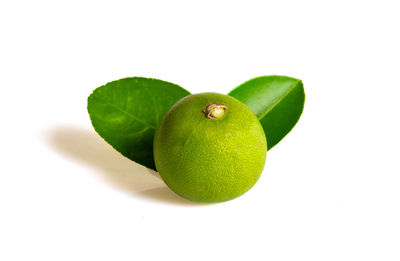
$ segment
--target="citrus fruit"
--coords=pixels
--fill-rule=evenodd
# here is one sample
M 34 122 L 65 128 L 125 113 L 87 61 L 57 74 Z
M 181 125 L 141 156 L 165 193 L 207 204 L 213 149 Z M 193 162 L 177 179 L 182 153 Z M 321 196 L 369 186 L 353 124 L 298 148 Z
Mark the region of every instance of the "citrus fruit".
M 160 175 L 169 188 L 179 195 L 190 200 L 202 202 L 220 202 L 230 200 L 239 196 L 246 192 L 256 183 L 262 172 L 265 161 L 267 148 L 265 135 L 262 127 L 255 115 L 244 104 L 232 97 L 216 93 L 201 93 L 187 96 L 178 101 L 164 116 L 156 130 L 154 141 L 154 155 L 156 167 Z

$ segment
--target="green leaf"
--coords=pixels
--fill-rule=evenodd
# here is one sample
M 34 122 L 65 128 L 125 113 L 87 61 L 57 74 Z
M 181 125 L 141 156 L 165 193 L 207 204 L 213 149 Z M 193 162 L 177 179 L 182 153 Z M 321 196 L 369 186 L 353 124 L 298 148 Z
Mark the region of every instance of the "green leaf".
M 262 76 L 250 80 L 240 85 L 231 91 L 228 95 L 236 98 L 244 103 L 253 111 L 260 121 L 264 129 L 267 138 L 268 150 L 275 146 L 281 140 L 286 136 L 295 125 L 302 114 L 305 98 L 304 88 L 301 80 L 285 76 Z
M 88 97 L 88 111 L 92 124 L 99 135 L 113 147 L 123 155 L 136 162 L 154 170 L 155 168 L 153 157 L 153 139 L 156 127 L 163 116 L 178 100 L 190 94 L 188 91 L 177 85 L 168 82 L 155 79 L 136 77 L 126 78 L 111 82 L 94 90 L 92 94 Z

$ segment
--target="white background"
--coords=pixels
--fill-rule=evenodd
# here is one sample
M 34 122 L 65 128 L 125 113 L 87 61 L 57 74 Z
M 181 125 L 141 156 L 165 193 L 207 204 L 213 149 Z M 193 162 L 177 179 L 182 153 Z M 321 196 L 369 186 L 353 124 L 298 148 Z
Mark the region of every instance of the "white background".
M 73 1 L 6 1 L 0 2 L 0 113 L 1 117 L 0 172 L 0 260 L 261 260 L 400 260 L 400 122 L 400 9 L 397 1 Z M 177 83 L 193 93 L 209 91 L 224 93 L 252 77 L 271 74 L 286 75 L 302 79 L 305 85 L 306 103 L 303 115 L 294 129 L 284 140 L 268 153 L 266 167 L 260 180 L 248 193 L 230 202 L 208 205 L 192 203 L 180 198 L 170 191 L 155 174 L 123 157 L 100 138 L 92 128 L 86 110 L 86 99 L 93 89 L 110 81 L 129 76 L 153 77 Z

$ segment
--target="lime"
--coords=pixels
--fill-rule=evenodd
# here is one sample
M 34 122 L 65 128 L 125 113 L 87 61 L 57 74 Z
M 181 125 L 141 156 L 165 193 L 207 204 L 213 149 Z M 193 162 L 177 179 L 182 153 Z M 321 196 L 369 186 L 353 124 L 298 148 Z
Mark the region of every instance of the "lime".
M 169 188 L 179 195 L 190 200 L 202 202 L 220 202 L 230 200 L 241 195 L 250 189 L 258 181 L 263 169 L 267 152 L 266 138 L 262 127 L 255 115 L 244 104 L 232 97 L 216 93 L 202 93 L 187 96 L 178 101 L 165 115 L 156 130 L 154 141 L 154 155 L 156 167 L 160 175 Z

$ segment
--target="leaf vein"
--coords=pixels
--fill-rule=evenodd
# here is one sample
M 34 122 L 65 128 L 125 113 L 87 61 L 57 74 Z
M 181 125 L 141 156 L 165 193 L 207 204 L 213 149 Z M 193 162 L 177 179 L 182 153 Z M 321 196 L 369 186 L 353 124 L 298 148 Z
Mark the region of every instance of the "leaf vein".
M 151 92 L 148 90 L 147 86 L 144 86 L 144 88 L 151 98 L 154 108 L 156 120 L 156 123 L 154 124 L 158 124 L 159 120 L 158 109 L 156 105 L 156 102 L 153 96 L 152 94 L 151 96 Z
M 100 101 L 105 104 L 109 105 L 119 111 L 129 116 L 135 120 L 151 128 L 154 128 L 155 130 L 155 126 L 152 125 L 139 119 L 135 116 L 129 112 L 120 108 L 114 104 L 106 101 L 100 98 L 97 95 L 93 94 L 92 93 L 92 97 Z
M 270 106 L 269 106 L 268 110 L 267 110 L 259 117 L 257 118 L 260 120 L 263 118 L 273 109 L 284 99 L 302 82 L 301 80 L 298 80 L 296 84 L 294 84 L 292 88 L 290 88 L 276 101 Z

